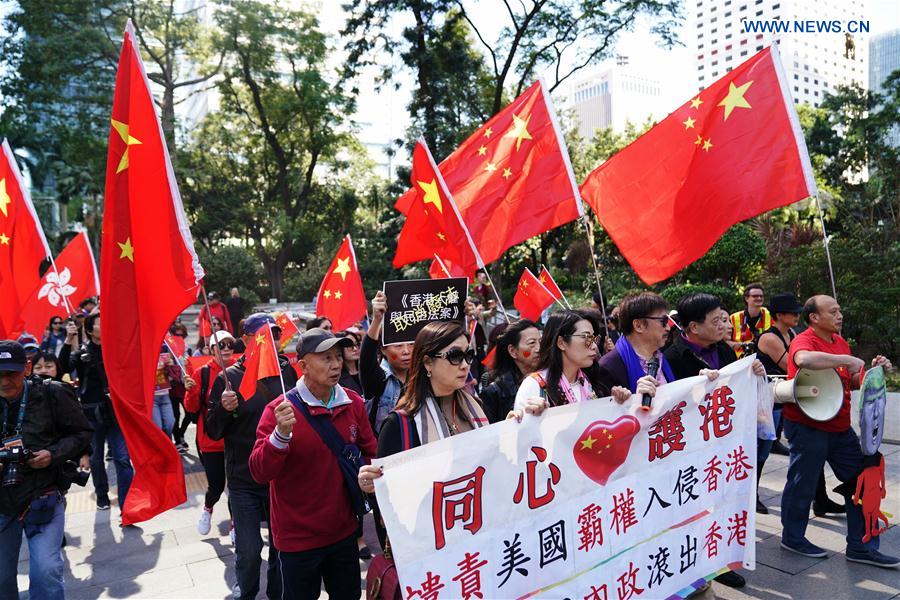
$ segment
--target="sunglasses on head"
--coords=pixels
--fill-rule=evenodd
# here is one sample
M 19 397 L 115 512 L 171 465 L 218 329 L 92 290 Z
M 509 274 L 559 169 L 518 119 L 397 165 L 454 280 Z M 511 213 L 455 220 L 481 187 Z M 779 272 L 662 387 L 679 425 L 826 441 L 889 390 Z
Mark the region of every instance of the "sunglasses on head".
M 471 349 L 463 350 L 459 348 L 453 348 L 443 353 L 437 353 L 430 355 L 434 358 L 442 358 L 446 360 L 453 366 L 459 366 L 464 361 L 471 366 L 476 356 L 475 350 Z

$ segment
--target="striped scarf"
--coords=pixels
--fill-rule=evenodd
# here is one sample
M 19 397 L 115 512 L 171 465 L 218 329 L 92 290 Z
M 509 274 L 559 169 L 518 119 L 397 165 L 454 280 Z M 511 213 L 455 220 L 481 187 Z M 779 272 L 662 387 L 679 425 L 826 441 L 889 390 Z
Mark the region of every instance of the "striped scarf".
M 448 424 L 436 401 L 432 395 L 428 394 L 420 409 L 413 418 L 418 432 L 420 441 L 422 445 L 451 436 Z M 463 390 L 458 390 L 455 394 L 455 401 L 466 421 L 475 429 L 488 425 L 489 423 L 478 401 Z

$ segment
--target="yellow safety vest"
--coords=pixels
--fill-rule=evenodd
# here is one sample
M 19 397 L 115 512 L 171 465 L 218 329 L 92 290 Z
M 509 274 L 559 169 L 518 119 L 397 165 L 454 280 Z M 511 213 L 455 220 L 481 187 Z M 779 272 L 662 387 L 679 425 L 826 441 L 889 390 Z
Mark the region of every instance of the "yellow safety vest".
M 740 343 L 744 343 L 752 341 L 765 331 L 771 327 L 772 322 L 770 313 L 765 307 L 761 307 L 761 314 L 754 331 L 745 320 L 746 310 L 739 311 L 730 315 L 730 320 L 733 328 L 732 341 Z M 742 350 L 739 346 L 735 351 L 738 358 L 742 356 Z

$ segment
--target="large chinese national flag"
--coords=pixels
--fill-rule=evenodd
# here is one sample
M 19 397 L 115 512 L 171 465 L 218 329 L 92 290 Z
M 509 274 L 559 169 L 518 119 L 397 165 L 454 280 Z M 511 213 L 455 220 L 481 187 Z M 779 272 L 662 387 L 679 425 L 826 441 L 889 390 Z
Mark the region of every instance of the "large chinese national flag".
M 711 85 L 592 172 L 580 188 L 583 196 L 633 269 L 648 285 L 665 279 L 702 256 L 730 226 L 764 212 L 799 201 L 817 193 L 802 133 L 775 46 L 765 49 Z
M 23 310 L 22 316 L 28 331 L 41 332 L 53 316 L 65 317 L 74 312 L 82 301 L 99 294 L 99 277 L 87 233 L 83 231 L 76 235 L 56 257 L 53 265 L 47 271 Z
M 553 295 L 527 267 L 520 278 L 513 301 L 522 318 L 537 321 L 544 310 L 552 305 L 556 300 Z
M 483 261 L 489 263 L 498 259 L 507 248 L 579 217 L 582 211 L 578 189 L 552 103 L 542 81 L 538 81 L 476 131 L 439 165 L 440 172 L 459 209 L 462 218 Z M 396 208 L 408 216 L 418 192 L 410 190 L 396 202 Z
M 15 339 L 26 330 L 22 314 L 31 296 L 41 283 L 40 264 L 51 255 L 40 223 L 10 146 L 4 138 L 0 158 L 0 339 Z M 46 320 L 30 332 L 40 339 L 47 324 Z
M 326 273 L 318 292 L 316 306 L 316 316 L 327 316 L 336 332 L 353 325 L 367 314 L 367 304 L 353 246 L 349 235 L 347 235 Z
M 415 195 L 406 213 L 406 220 L 400 233 L 393 264 L 397 268 L 412 262 L 438 257 L 446 264 L 452 264 L 466 276 L 473 277 L 477 268 L 483 266 L 468 237 L 453 198 L 446 188 L 445 183 L 424 141 L 418 140 L 414 148 L 410 180 Z
M 274 340 L 270 325 L 259 330 L 249 344 L 245 352 L 247 356 L 244 366 L 245 370 L 239 390 L 240 394 L 246 399 L 254 395 L 260 379 L 276 376 L 281 377 L 281 371 Z
M 129 21 L 119 61 L 111 119 L 101 251 L 102 331 L 105 367 L 113 404 L 136 472 L 123 509 L 123 524 L 141 522 L 186 501 L 183 466 L 172 441 L 150 420 L 157 361 L 165 332 L 176 316 L 196 299 L 203 271 L 198 262 L 162 132 L 132 27 Z

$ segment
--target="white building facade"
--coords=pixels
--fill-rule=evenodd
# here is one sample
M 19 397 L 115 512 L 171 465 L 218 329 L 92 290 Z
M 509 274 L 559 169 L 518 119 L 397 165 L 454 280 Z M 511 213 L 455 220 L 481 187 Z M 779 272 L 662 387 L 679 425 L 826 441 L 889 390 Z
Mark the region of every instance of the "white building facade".
M 616 132 L 623 132 L 628 122 L 640 126 L 649 118 L 659 118 L 666 115 L 664 111 L 667 107 L 663 98 L 663 86 L 662 82 L 625 65 L 615 64 L 601 66 L 578 79 L 570 86 L 569 103 L 573 110 L 579 133 L 584 140 L 593 139 L 596 131 L 611 128 Z

